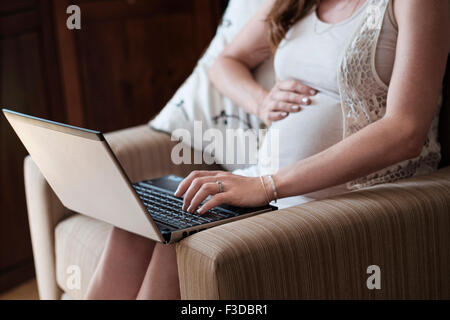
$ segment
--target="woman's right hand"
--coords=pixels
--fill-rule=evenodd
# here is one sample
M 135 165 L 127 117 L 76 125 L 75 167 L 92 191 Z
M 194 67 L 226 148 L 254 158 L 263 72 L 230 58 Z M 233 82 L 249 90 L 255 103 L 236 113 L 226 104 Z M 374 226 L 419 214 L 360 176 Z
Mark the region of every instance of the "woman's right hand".
M 299 112 L 302 105 L 307 105 L 311 104 L 311 96 L 315 95 L 317 91 L 295 80 L 287 80 L 285 81 L 278 81 L 268 94 L 265 97 L 258 109 L 258 117 L 268 126 L 270 126 L 272 122 L 284 119 L 292 112 Z

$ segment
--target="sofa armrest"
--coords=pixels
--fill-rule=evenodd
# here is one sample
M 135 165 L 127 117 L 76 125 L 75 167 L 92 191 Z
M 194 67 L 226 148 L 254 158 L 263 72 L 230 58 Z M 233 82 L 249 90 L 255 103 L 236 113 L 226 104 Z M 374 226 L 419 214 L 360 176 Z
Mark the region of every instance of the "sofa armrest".
M 48 184 L 33 160 L 28 156 L 24 162 L 24 171 L 26 198 L 37 280 L 41 299 L 59 299 L 62 292 L 59 288 L 56 281 L 55 260 L 55 251 L 54 229 L 59 222 L 70 215 L 71 211 L 64 207 Z M 167 134 L 155 131 L 146 125 L 122 130 L 104 135 L 113 151 L 132 181 L 139 181 L 169 174 L 175 174 L 184 176 L 194 169 L 211 169 L 218 168 L 217 166 L 197 165 L 175 165 L 170 159 L 171 151 L 176 142 L 172 142 Z
M 24 171 L 25 189 L 31 238 L 35 265 L 35 269 L 40 299 L 49 300 L 59 299 L 62 292 L 59 288 L 56 282 L 56 271 L 54 249 L 54 229 L 56 225 L 70 214 L 70 211 L 64 207 L 48 184 L 38 168 L 33 161 L 29 155 L 24 162 Z
M 321 299 L 344 298 L 360 299 L 383 298 L 450 298 L 450 166 L 430 175 L 372 187 L 338 196 L 252 217 L 213 228 L 188 237 L 177 245 L 177 254 L 181 292 L 183 299 Z M 380 267 L 381 290 L 369 290 L 367 286 L 367 267 L 375 264 Z
M 136 182 L 161 176 L 171 174 L 185 176 L 193 170 L 219 169 L 219 166 L 207 165 L 195 165 L 187 164 L 175 165 L 171 159 L 172 148 L 179 142 L 171 141 L 170 136 L 165 133 L 159 132 L 152 129 L 147 125 L 143 125 L 106 134 L 105 137 L 122 166 L 132 182 Z M 192 156 L 199 151 L 193 151 Z

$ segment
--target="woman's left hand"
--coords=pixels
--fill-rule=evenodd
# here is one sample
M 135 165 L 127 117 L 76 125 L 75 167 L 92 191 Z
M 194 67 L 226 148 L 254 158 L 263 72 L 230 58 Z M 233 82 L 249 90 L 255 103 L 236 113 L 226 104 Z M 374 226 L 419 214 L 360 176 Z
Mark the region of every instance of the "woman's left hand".
M 197 210 L 197 214 L 202 214 L 215 207 L 225 203 L 236 206 L 247 207 L 255 207 L 262 206 L 267 204 L 267 199 L 259 177 L 248 177 L 237 175 L 224 171 L 193 171 L 181 182 L 174 195 L 178 197 L 184 196 L 184 201 L 183 210 L 193 213 L 202 202 L 210 195 L 213 196 Z M 217 181 L 221 181 L 223 186 L 223 191 L 219 193 L 220 187 Z

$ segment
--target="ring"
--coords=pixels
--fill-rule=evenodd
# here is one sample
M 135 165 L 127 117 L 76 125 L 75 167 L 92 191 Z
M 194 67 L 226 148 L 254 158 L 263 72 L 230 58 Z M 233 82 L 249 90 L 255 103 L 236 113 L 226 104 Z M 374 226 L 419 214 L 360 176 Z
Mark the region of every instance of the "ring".
M 215 182 L 218 184 L 219 188 L 219 193 L 222 193 L 224 189 L 223 186 L 223 182 L 218 180 L 218 181 Z

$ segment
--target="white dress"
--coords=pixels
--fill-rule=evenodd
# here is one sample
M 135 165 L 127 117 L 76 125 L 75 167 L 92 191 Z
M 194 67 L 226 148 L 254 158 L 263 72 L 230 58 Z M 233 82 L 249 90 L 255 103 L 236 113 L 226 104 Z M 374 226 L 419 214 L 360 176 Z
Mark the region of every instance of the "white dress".
M 318 94 L 311 98 L 312 102 L 310 106 L 303 106 L 300 112 L 291 114 L 283 120 L 274 122 L 269 129 L 259 152 L 259 164 L 248 168 L 234 171 L 233 173 L 248 176 L 256 176 L 273 173 L 278 168 L 282 168 L 302 159 L 307 158 L 328 148 L 342 140 L 343 136 L 343 124 L 341 104 L 337 78 L 338 66 L 347 42 L 358 26 L 369 1 L 368 1 L 350 18 L 340 23 L 334 24 L 325 23 L 319 20 L 315 10 L 294 25 L 280 44 L 274 58 L 274 65 L 277 78 L 282 80 L 295 79 L 313 88 L 318 90 Z M 383 23 L 381 32 L 377 46 L 376 59 L 376 70 L 382 80 L 388 85 L 391 77 L 395 56 L 398 29 L 393 14 L 392 2 L 390 2 Z M 348 191 L 346 185 L 341 185 L 306 194 L 277 200 L 277 207 L 282 208 L 307 202 L 316 199 L 327 197 Z M 278 153 L 273 153 L 273 146 L 271 138 L 274 134 L 280 137 L 272 141 L 279 141 Z M 273 165 L 267 168 L 267 162 Z

